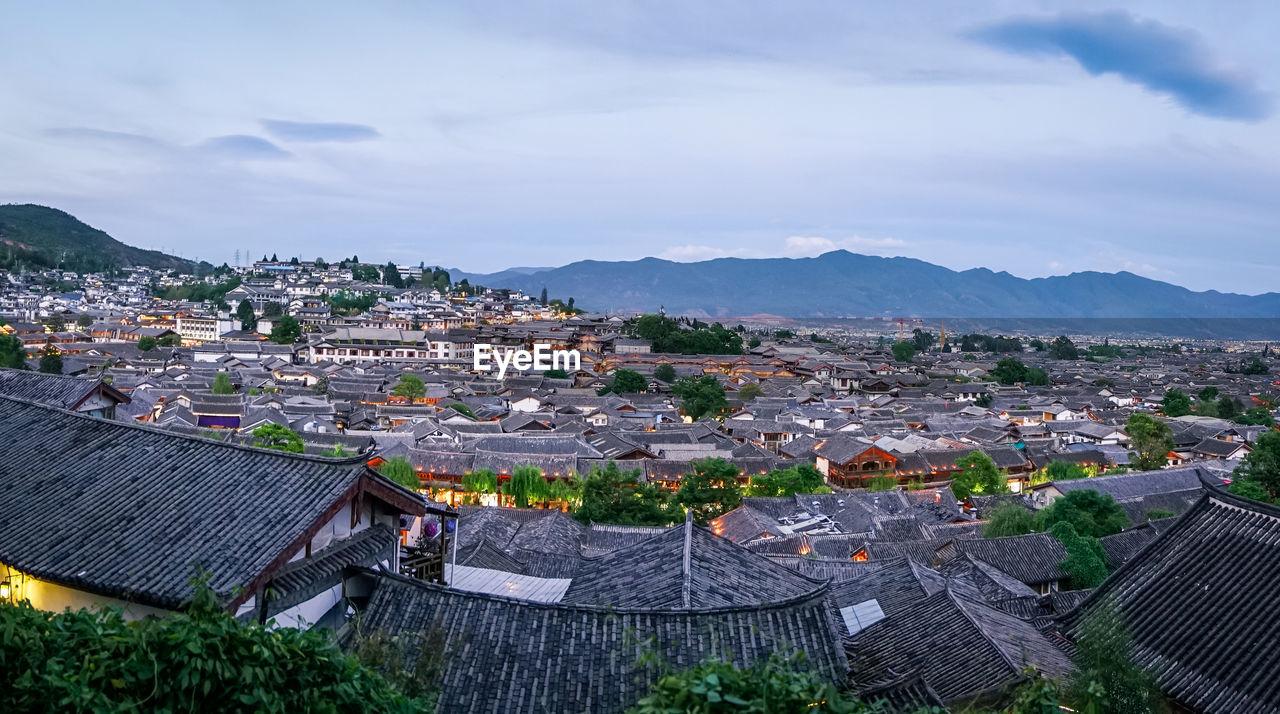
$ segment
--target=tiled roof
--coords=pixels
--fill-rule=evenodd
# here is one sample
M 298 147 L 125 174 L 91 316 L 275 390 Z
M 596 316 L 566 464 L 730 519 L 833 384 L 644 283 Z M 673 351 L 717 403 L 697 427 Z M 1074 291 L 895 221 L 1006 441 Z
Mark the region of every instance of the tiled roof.
M 824 588 L 818 587 L 813 593 L 770 605 L 699 610 L 634 609 L 522 602 L 494 596 L 457 592 L 436 585 L 385 575 L 379 581 L 362 619 L 363 627 L 397 636 L 438 631 L 445 644 L 438 711 L 504 714 L 581 711 L 609 714 L 626 710 L 654 685 L 662 669 L 640 663 L 639 658 L 648 652 L 676 668 L 688 667 L 710 656 L 744 667 L 777 651 L 805 651 L 810 667 L 832 682 L 842 680 L 846 667 L 845 656 L 827 613 Z

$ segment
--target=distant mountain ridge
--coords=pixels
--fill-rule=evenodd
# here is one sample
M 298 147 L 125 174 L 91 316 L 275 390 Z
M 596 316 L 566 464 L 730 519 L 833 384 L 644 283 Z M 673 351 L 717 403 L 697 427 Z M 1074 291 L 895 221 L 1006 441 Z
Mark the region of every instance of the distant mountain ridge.
M 578 306 L 595 311 L 656 311 L 660 306 L 674 314 L 723 317 L 766 313 L 785 317 L 942 316 L 981 318 L 1149 318 L 1280 317 L 1280 292 L 1251 296 L 1213 291 L 1198 292 L 1124 271 L 1115 273 L 1081 272 L 1063 276 L 1027 279 L 983 268 L 957 271 L 912 258 L 867 256 L 838 249 L 813 258 L 721 258 L 682 264 L 656 258 L 614 262 L 586 260 L 532 273 L 510 270 L 485 275 L 451 271 L 452 277 L 491 287 L 506 287 L 537 295 L 545 285 L 551 297 L 574 297 Z
M 98 271 L 113 267 L 142 266 L 191 272 L 195 270 L 197 263 L 160 252 L 132 247 L 58 209 L 32 204 L 0 204 L 0 267 L 13 267 L 21 263 L 31 267 L 57 267 L 84 272 Z

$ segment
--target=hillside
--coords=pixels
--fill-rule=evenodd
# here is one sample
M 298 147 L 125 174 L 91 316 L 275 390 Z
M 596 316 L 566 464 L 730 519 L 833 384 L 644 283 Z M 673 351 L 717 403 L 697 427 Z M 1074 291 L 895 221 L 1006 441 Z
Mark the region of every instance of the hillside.
M 0 204 L 0 268 L 13 268 L 21 266 L 31 269 L 60 268 L 82 272 L 91 272 L 128 266 L 143 266 L 192 272 L 197 268 L 196 263 L 156 251 L 140 249 L 124 244 L 107 234 L 84 223 L 67 213 L 53 208 L 31 204 Z
M 509 271 L 488 275 L 457 274 L 484 285 L 517 288 L 536 295 L 545 285 L 552 297 L 574 297 L 578 306 L 597 311 L 654 311 L 662 305 L 669 313 L 717 317 L 765 313 L 788 317 L 909 316 L 1037 318 L 1280 317 L 1280 293 L 1250 296 L 1213 291 L 1199 292 L 1129 273 L 1080 272 L 1065 276 L 1027 279 L 985 269 L 956 271 L 911 258 L 885 258 L 835 251 L 812 258 L 737 259 L 727 258 L 684 264 L 653 258 L 625 262 L 579 261 L 562 267 L 525 274 Z

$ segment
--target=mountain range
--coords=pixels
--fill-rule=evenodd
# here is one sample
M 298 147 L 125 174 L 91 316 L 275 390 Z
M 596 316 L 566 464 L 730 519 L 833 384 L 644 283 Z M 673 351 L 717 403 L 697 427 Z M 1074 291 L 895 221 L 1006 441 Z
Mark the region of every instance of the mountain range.
M 451 278 L 487 286 L 519 289 L 536 296 L 544 286 L 551 297 L 574 297 L 577 305 L 593 311 L 655 311 L 662 306 L 668 313 L 707 317 L 767 315 L 818 318 L 865 316 L 948 316 L 974 318 L 1224 318 L 1280 317 L 1280 292 L 1253 296 L 1213 291 L 1199 292 L 1126 272 L 1080 272 L 1062 276 L 1026 279 L 983 268 L 956 271 L 913 258 L 869 256 L 838 250 L 810 258 L 719 258 L 700 262 L 680 263 L 654 258 L 617 262 L 586 260 L 551 269 L 518 269 L 483 275 L 451 270 Z

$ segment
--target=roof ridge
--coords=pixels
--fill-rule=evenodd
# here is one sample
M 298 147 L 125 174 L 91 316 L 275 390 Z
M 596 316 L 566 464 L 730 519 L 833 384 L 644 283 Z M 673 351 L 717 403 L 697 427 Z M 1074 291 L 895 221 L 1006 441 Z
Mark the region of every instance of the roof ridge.
M 683 550 L 682 569 L 682 606 L 687 609 L 691 607 L 692 589 L 691 577 L 692 543 L 693 528 L 692 511 L 687 511 L 686 515 Z

